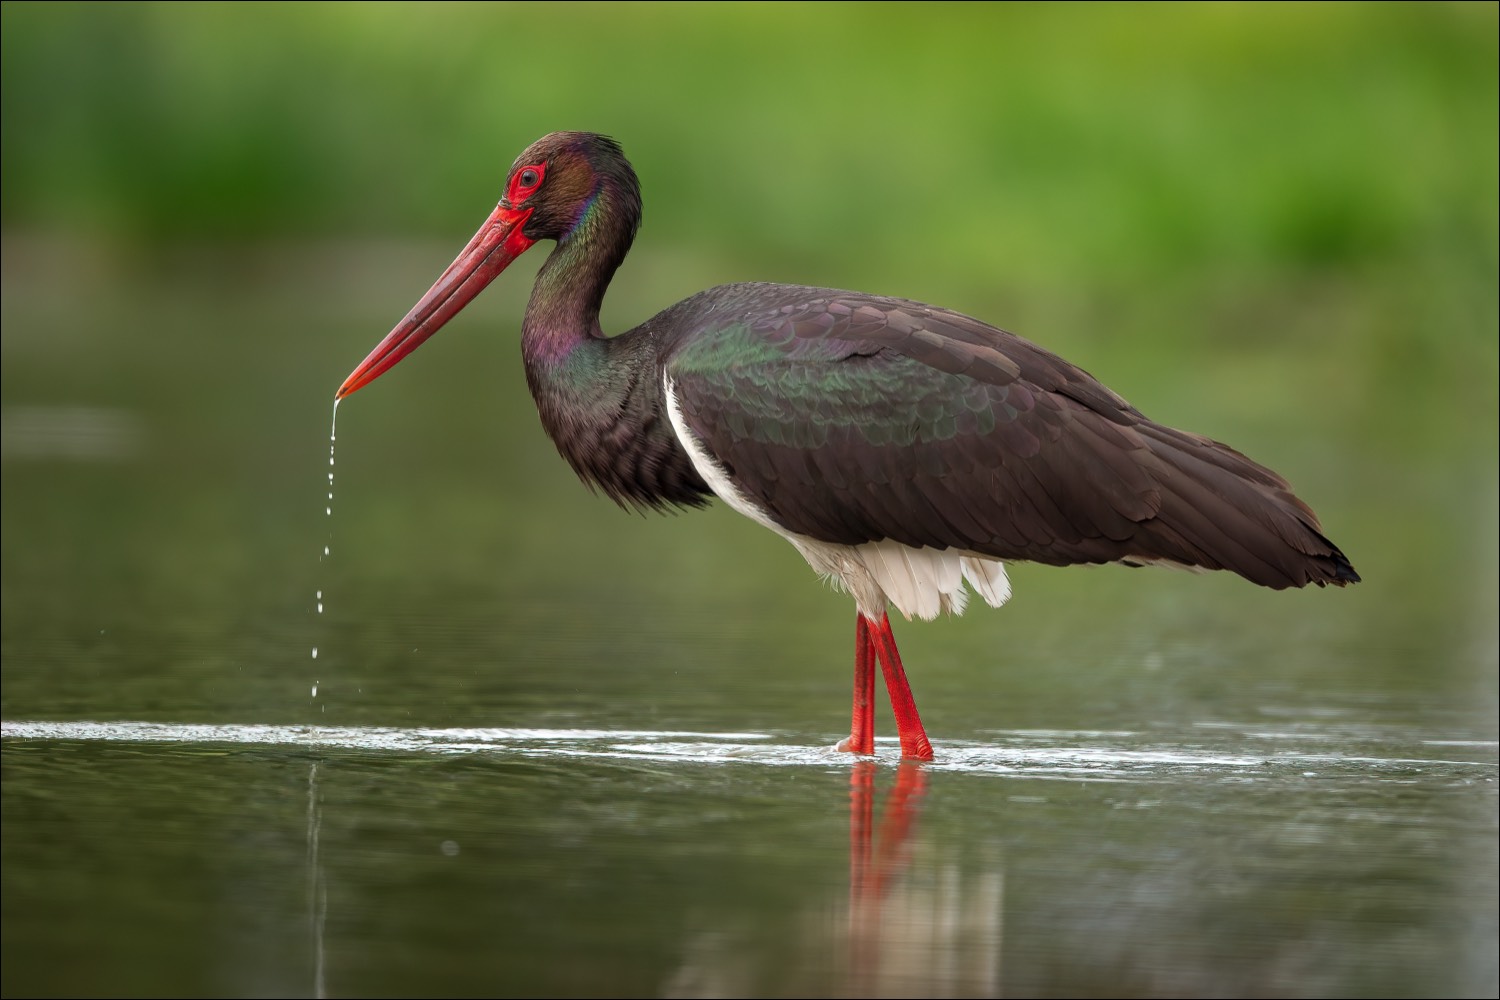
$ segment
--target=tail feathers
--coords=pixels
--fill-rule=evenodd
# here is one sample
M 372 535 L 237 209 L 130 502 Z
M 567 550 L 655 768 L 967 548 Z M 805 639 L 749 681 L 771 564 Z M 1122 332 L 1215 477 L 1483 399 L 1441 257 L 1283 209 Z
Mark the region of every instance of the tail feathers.
M 1330 550 L 1327 556 L 1322 557 L 1329 565 L 1332 577 L 1315 579 L 1313 582 L 1320 586 L 1331 585 L 1342 587 L 1351 584 L 1361 582 L 1362 578 L 1341 550 L 1320 533 L 1315 532 Z
M 1323 533 L 1314 511 L 1292 493 L 1287 481 L 1233 449 L 1204 437 L 1145 423 L 1137 428 L 1160 463 L 1154 473 L 1162 501 L 1158 515 L 1147 524 L 1154 556 L 1187 565 L 1230 570 L 1255 583 L 1276 589 L 1358 583 L 1361 579 L 1346 556 Z

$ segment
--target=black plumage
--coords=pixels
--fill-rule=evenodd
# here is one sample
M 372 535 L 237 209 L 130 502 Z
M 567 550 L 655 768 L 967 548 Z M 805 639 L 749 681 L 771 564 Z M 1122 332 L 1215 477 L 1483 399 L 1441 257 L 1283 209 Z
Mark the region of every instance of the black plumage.
M 885 613 L 887 605 L 924 616 L 962 607 L 965 582 L 996 607 L 1010 595 L 1002 562 L 1156 564 L 1230 570 L 1259 585 L 1280 588 L 1359 582 L 1358 574 L 1282 478 L 1223 444 L 1153 422 L 1086 372 L 1023 338 L 959 313 L 900 299 L 776 284 L 729 284 L 690 297 L 621 336 L 607 338 L 598 323 L 601 299 L 637 233 L 641 211 L 640 184 L 618 145 L 601 135 L 571 132 L 545 136 L 515 160 L 496 209 L 455 262 L 342 385 L 338 397 L 353 393 L 402 360 L 536 241 L 557 241 L 537 277 L 521 333 L 523 363 L 543 426 L 579 477 L 627 507 L 697 506 L 714 494 L 788 538 L 814 567 L 846 587 L 857 600 L 854 713 L 845 751 L 873 752 L 873 662 L 882 663 L 905 757 L 932 757 Z
M 953 548 L 998 558 L 1059 565 L 1116 562 L 1228 569 L 1272 588 L 1358 581 L 1349 560 L 1323 535 L 1317 518 L 1281 477 L 1220 442 L 1154 423 L 1083 370 L 1024 339 L 964 315 L 908 301 L 825 289 L 750 283 L 711 289 L 646 325 L 672 332 L 661 362 L 692 430 L 738 484 L 785 529 L 820 541 L 848 546 L 888 538 L 914 547 Z

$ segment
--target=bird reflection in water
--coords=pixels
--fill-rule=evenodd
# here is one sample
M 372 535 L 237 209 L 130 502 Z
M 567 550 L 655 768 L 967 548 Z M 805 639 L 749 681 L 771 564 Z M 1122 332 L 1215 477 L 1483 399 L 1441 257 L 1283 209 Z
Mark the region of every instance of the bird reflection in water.
M 757 968 L 746 940 L 752 934 L 722 927 L 701 928 L 687 937 L 684 960 L 662 991 L 668 997 L 751 995 L 776 991 L 777 986 L 837 996 L 991 996 L 999 994 L 1004 880 L 1000 865 L 992 861 L 970 870 L 919 834 L 921 813 L 928 790 L 928 775 L 923 765 L 903 760 L 877 815 L 877 776 L 881 768 L 875 761 L 859 760 L 851 770 L 849 801 L 849 881 L 847 895 L 804 914 L 794 949 Z
M 874 817 L 876 763 L 859 760 L 850 775 L 850 879 L 848 908 L 840 923 L 847 942 L 848 966 L 844 973 L 848 994 L 857 996 L 997 994 L 999 986 L 999 960 L 1002 937 L 1003 873 L 996 867 L 965 879 L 956 862 L 912 865 L 915 852 L 928 846 L 914 836 L 927 788 L 928 775 L 921 765 L 905 762 L 899 765 L 876 831 Z

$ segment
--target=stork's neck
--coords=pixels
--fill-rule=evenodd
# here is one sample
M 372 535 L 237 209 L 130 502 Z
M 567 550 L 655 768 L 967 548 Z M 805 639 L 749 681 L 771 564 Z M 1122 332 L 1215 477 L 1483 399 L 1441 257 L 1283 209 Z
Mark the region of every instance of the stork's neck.
M 601 247 L 574 239 L 559 243 L 539 271 L 525 315 L 522 342 L 523 354 L 529 368 L 534 364 L 551 367 L 566 363 L 569 357 L 592 340 L 602 339 L 604 335 L 599 323 L 599 312 L 607 285 L 620 261 L 602 260 Z
M 610 348 L 599 323 L 600 307 L 610 279 L 628 251 L 635 224 L 619 206 L 613 191 L 603 183 L 593 198 L 580 212 L 576 224 L 559 240 L 537 275 L 523 323 L 522 350 L 527 378 L 547 430 L 569 461 L 579 464 L 569 450 L 572 438 L 581 426 L 601 420 L 621 406 L 619 361 L 612 364 L 609 355 L 621 352 Z M 641 359 L 627 359 L 624 364 L 638 366 Z
M 662 388 L 657 377 L 656 339 L 646 326 L 614 338 L 605 338 L 598 317 L 606 288 L 629 249 L 638 219 L 638 200 L 612 198 L 613 190 L 606 184 L 568 235 L 561 239 L 538 273 L 523 325 L 522 350 L 526 374 L 543 426 L 564 458 L 587 483 L 598 487 L 619 502 L 653 507 L 700 503 L 707 490 L 679 445 L 663 410 Z
M 592 193 L 578 204 L 571 224 L 539 271 L 527 309 L 523 330 L 523 353 L 528 366 L 551 367 L 564 364 L 577 351 L 604 337 L 598 319 L 605 290 L 630 249 L 640 218 L 640 200 L 633 173 L 619 178 L 603 173 L 596 176 Z

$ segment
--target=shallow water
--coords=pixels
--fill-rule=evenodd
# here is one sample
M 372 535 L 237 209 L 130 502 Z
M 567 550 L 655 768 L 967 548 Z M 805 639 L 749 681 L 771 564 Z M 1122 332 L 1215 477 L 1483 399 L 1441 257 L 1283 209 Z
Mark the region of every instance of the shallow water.
M 133 994 L 366 995 L 1494 995 L 1497 980 L 1494 451 L 1365 440 L 1355 428 L 1234 428 L 1210 410 L 1204 424 L 1290 475 L 1368 581 L 1346 591 L 1270 594 L 1223 575 L 1015 567 L 1012 605 L 931 624 L 896 625 L 937 761 L 900 765 L 884 708 L 876 760 L 860 762 L 830 749 L 846 725 L 854 628 L 849 600 L 821 587 L 791 549 L 723 509 L 668 518 L 628 516 L 580 488 L 537 429 L 510 337 L 527 282 L 496 285 L 473 320 L 341 408 L 335 511 L 326 501 L 328 394 L 408 301 L 401 282 L 330 303 L 285 274 L 243 279 L 220 286 L 141 275 L 81 302 L 37 277 L 4 281 L 3 667 L 0 804 L 4 995 Z M 1168 385 L 1121 386 L 1146 410 Z
M 1495 744 L 1482 741 L 1395 742 L 1388 733 L 1352 737 L 1336 728 L 1209 725 L 1181 733 L 1007 732 L 945 746 L 935 765 L 897 765 L 887 744 L 877 765 L 768 733 L 279 727 L 103 723 L 6 723 L 4 800 L 9 954 L 27 957 L 6 974 L 14 991 L 342 994 L 859 995 L 1049 993 L 1404 995 L 1482 987 L 1494 874 L 1493 829 L 1482 800 L 1493 792 Z

